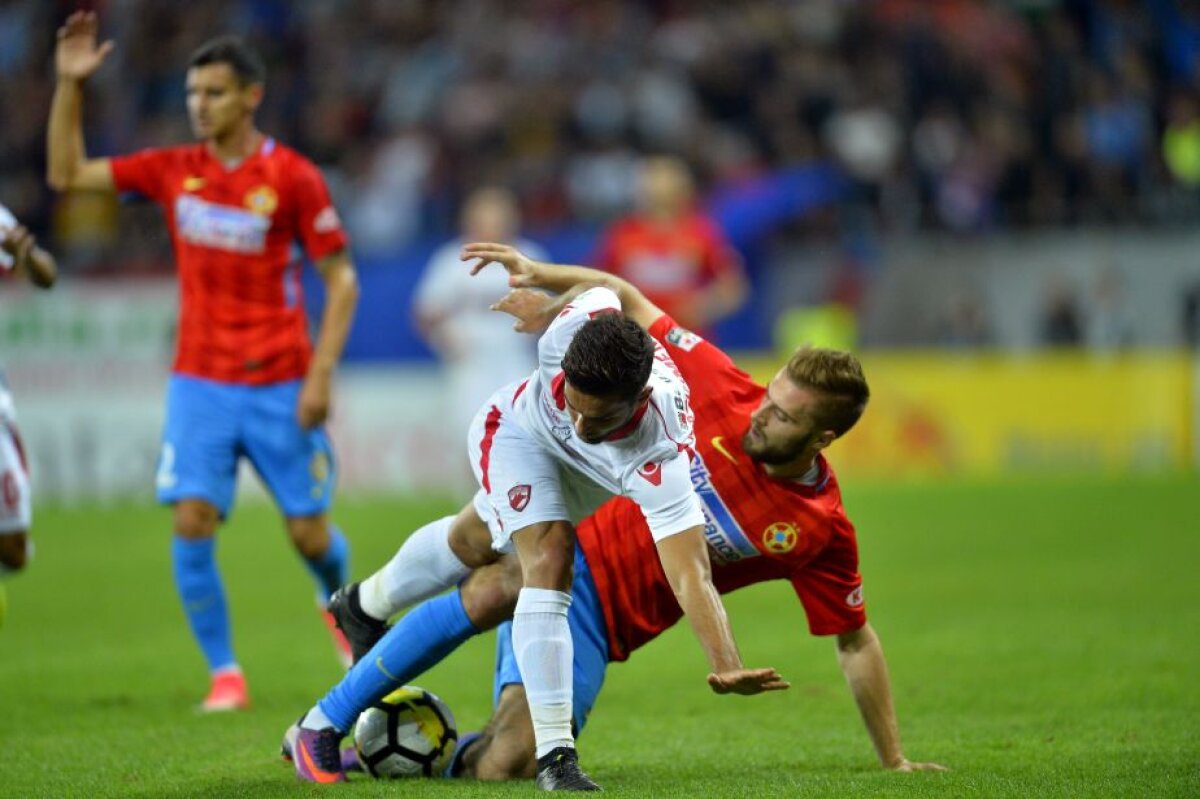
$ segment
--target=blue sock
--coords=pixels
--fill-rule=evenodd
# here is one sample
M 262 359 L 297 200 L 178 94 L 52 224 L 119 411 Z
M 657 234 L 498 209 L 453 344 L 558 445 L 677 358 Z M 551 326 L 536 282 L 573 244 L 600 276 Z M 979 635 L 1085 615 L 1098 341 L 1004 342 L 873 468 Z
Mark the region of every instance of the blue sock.
M 215 559 L 215 538 L 199 539 L 188 539 L 175 535 L 172 542 L 172 556 L 176 586 L 191 629 L 212 671 L 236 664 L 232 649 L 229 620 L 223 587 Z
M 306 565 L 317 582 L 319 596 L 323 604 L 327 602 L 332 593 L 349 580 L 349 544 L 336 525 L 330 527 L 330 543 L 325 553 L 315 558 L 304 558 Z
M 367 655 L 363 657 L 319 703 L 319 707 L 340 731 L 349 732 L 360 712 L 396 688 L 408 682 L 443 659 L 461 644 L 478 632 L 466 614 L 459 591 L 456 590 L 421 603 L 400 619 Z

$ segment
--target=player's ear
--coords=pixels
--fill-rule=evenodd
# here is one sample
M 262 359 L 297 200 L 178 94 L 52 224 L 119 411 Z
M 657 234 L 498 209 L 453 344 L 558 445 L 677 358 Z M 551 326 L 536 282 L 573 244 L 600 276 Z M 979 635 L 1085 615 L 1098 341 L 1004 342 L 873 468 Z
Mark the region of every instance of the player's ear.
M 817 436 L 814 442 L 817 450 L 822 450 L 830 445 L 837 438 L 837 434 L 832 430 L 825 430 Z
M 243 94 L 248 110 L 252 113 L 256 111 L 262 101 L 264 93 L 264 88 L 262 83 L 251 83 L 244 87 Z

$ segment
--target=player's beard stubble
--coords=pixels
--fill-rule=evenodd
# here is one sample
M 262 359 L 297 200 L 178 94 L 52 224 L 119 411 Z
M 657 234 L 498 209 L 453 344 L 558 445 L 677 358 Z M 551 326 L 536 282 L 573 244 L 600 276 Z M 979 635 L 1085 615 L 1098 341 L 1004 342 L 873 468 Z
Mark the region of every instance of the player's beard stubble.
M 816 434 L 812 433 L 782 440 L 771 441 L 761 430 L 757 429 L 752 422 L 742 440 L 743 451 L 755 462 L 768 465 L 779 465 L 788 463 L 798 458 L 816 438 Z

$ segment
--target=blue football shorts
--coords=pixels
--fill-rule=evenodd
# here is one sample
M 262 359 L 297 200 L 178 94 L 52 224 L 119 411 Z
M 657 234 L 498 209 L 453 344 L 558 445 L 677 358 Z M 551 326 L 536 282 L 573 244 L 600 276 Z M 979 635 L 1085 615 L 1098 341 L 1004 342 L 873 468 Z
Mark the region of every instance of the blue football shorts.
M 576 544 L 572 592 L 573 600 L 568 612 L 568 619 L 574 650 L 573 677 L 573 726 L 576 736 L 582 730 L 600 692 L 609 660 L 608 640 L 604 616 L 597 590 L 581 548 Z M 511 621 L 502 623 L 497 629 L 497 653 L 494 686 L 494 702 L 498 703 L 502 689 L 507 685 L 523 684 L 512 644 Z
M 295 417 L 302 380 L 262 385 L 231 384 L 176 374 L 169 379 L 166 402 L 166 415 L 156 479 L 158 501 L 169 504 L 186 499 L 202 499 L 217 507 L 223 519 L 227 515 L 234 497 L 239 458 L 248 458 L 286 517 L 301 517 L 321 514 L 330 507 L 335 476 L 335 466 L 331 445 L 323 426 L 304 430 Z

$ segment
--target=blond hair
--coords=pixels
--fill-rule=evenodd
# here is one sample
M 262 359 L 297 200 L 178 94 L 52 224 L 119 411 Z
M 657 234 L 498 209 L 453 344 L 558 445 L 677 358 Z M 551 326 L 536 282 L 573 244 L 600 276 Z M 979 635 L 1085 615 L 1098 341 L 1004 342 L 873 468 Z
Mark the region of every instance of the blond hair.
M 814 420 L 819 428 L 832 430 L 839 437 L 853 427 L 864 411 L 869 398 L 869 388 L 860 363 L 850 352 L 805 346 L 795 352 L 786 366 L 787 377 L 797 386 L 811 390 L 820 396 Z

